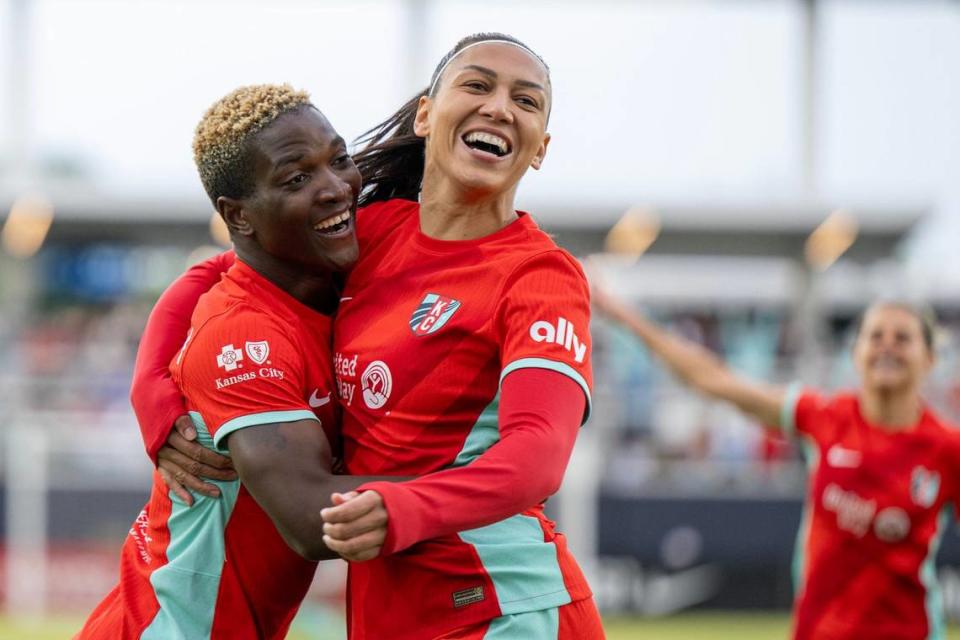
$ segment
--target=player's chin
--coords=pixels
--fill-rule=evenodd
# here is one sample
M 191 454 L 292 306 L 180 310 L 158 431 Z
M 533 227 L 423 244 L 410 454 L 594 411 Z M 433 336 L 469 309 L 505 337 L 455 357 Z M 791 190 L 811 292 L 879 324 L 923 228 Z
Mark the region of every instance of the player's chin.
M 359 247 L 354 236 L 350 242 L 343 242 L 334 247 L 328 247 L 319 258 L 317 262 L 318 266 L 335 273 L 339 273 L 348 272 L 355 264 L 359 256 Z
M 462 191 L 467 192 L 474 196 L 491 196 L 503 193 L 513 188 L 523 175 L 511 168 L 496 166 L 492 167 L 482 166 L 464 166 L 458 177 L 459 186 Z
M 356 260 L 359 253 L 357 238 L 352 223 L 347 228 L 338 233 L 329 234 L 315 233 L 309 249 L 313 254 L 311 262 L 328 262 L 332 264 L 341 264 L 345 261 L 352 265 Z
M 903 374 L 884 373 L 879 375 L 872 376 L 868 382 L 868 386 L 875 392 L 884 393 L 893 393 L 908 390 L 916 385 L 916 381 L 910 376 Z

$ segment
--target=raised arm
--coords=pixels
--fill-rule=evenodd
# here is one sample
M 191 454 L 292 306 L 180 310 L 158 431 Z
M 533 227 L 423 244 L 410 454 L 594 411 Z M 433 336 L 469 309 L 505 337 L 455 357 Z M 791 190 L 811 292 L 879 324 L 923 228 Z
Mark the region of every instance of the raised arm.
M 703 394 L 732 404 L 767 427 L 780 427 L 782 409 L 786 395 L 786 388 L 750 381 L 736 374 L 714 353 L 700 345 L 672 334 L 658 326 L 610 295 L 594 282 L 592 293 L 593 304 L 596 308 L 631 331 L 686 385 Z

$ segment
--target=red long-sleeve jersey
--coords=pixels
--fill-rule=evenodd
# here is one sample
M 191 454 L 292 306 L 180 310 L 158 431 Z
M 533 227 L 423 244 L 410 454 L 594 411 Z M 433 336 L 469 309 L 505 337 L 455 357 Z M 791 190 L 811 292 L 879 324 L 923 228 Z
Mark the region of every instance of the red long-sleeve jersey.
M 344 459 L 349 473 L 424 476 L 398 485 L 368 484 L 383 495 L 390 518 L 385 553 L 371 562 L 351 564 L 348 590 L 350 635 L 353 640 L 434 638 L 450 630 L 503 615 L 546 609 L 589 597 L 589 588 L 566 547 L 565 538 L 543 514 L 542 501 L 556 490 L 590 397 L 589 289 L 578 263 L 550 239 L 526 214 L 490 236 L 468 241 L 439 241 L 420 232 L 418 203 L 395 199 L 367 207 L 358 218 L 359 259 L 347 282 L 334 327 L 334 366 L 343 412 Z M 550 388 L 527 384 L 523 380 L 543 380 Z
M 468 243 L 439 243 L 419 234 L 415 208 L 399 200 L 363 210 L 357 223 L 362 253 L 358 269 L 350 278 L 340 311 L 347 314 L 337 328 L 350 338 L 338 342 L 334 364 L 340 398 L 350 426 L 347 471 L 358 475 L 373 467 L 382 475 L 434 474 L 403 485 L 372 484 L 385 498 L 391 520 L 382 559 L 351 566 L 350 599 L 351 638 L 419 638 L 505 614 L 544 609 L 589 597 L 590 591 L 552 523 L 543 516 L 541 502 L 558 487 L 589 400 L 589 306 L 586 282 L 576 262 L 552 243 L 526 215 L 493 236 Z M 185 338 L 186 322 L 196 300 L 234 260 L 229 253 L 193 268 L 165 294 L 151 318 L 139 353 L 132 398 L 152 458 L 167 436 L 174 417 L 186 411 L 161 362 L 169 360 Z M 456 289 L 397 292 L 390 278 L 369 269 L 406 246 L 407 267 L 418 262 L 422 249 L 432 259 L 420 275 L 449 264 Z M 370 358 L 370 337 L 393 344 L 388 333 L 373 329 L 381 312 L 413 339 L 410 357 L 387 361 Z M 429 346 L 432 360 L 416 361 L 421 346 Z M 424 368 L 445 378 L 426 380 Z M 409 400 L 425 401 L 408 412 Z

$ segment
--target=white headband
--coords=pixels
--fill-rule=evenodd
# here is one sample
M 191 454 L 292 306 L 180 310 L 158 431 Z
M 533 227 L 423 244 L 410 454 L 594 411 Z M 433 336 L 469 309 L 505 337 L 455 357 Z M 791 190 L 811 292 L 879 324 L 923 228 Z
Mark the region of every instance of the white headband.
M 439 69 L 430 87 L 427 95 L 433 95 L 436 86 L 448 65 L 461 54 L 471 48 L 479 45 L 492 43 L 505 44 L 517 47 L 530 54 L 543 64 L 538 55 L 526 46 L 509 40 L 497 39 L 491 39 L 489 40 L 483 40 L 469 44 L 458 51 L 447 60 Z

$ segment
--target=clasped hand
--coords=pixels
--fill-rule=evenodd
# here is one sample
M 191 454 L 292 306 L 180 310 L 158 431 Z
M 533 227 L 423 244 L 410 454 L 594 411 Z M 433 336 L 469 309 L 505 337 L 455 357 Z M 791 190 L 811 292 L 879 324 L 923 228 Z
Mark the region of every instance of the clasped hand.
M 332 494 L 332 502 L 334 506 L 320 510 L 323 520 L 324 544 L 330 549 L 348 561 L 363 561 L 372 559 L 378 556 L 384 543 L 387 531 L 388 515 L 382 496 L 375 491 L 365 491 L 361 493 L 353 491 L 344 494 L 336 493 Z
M 188 506 L 193 504 L 194 498 L 190 490 L 215 498 L 221 494 L 214 483 L 205 482 L 204 478 L 226 481 L 238 479 L 229 457 L 220 455 L 197 443 L 197 434 L 190 417 L 185 415 L 178 418 L 164 445 L 158 452 L 158 470 L 164 482 Z M 377 557 L 386 538 L 388 516 L 382 497 L 377 491 L 354 492 L 332 494 L 333 506 L 322 510 L 324 542 L 329 549 L 349 561 L 365 561 Z

